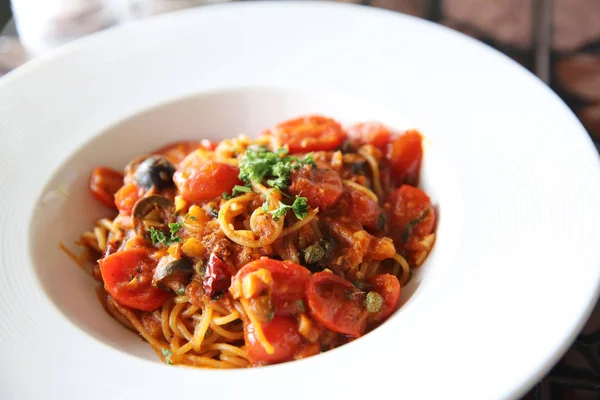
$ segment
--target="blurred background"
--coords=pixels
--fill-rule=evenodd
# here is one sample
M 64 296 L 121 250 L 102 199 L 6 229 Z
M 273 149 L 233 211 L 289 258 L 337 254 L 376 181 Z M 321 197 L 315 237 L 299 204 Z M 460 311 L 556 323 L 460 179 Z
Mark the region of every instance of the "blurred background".
M 600 151 L 600 0 L 341 0 L 339 1 L 393 10 L 433 21 L 464 33 L 498 49 L 531 71 L 558 93 L 579 118 Z M 86 34 L 128 21 L 187 7 L 207 4 L 208 0 L 12 0 L 0 0 L 0 77 L 38 55 Z M 600 310 L 598 306 L 589 322 L 569 352 L 533 390 L 524 397 L 528 400 L 567 400 L 600 399 Z M 468 385 L 469 376 L 464 383 Z

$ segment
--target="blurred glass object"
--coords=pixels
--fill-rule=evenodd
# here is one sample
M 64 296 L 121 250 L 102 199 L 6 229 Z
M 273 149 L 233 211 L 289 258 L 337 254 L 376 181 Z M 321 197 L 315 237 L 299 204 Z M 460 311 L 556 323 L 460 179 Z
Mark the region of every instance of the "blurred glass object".
M 17 29 L 22 44 L 32 56 L 36 56 L 75 39 L 106 28 L 132 20 L 175 10 L 217 2 L 225 0 L 42 0 L 12 0 L 12 7 Z

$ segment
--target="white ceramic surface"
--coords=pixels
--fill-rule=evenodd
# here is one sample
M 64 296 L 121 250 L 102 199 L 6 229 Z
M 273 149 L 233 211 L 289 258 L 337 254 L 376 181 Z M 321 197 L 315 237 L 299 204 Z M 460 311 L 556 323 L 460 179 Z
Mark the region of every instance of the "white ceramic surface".
M 417 19 L 363 7 L 304 2 L 228 4 L 168 15 L 97 34 L 33 61 L 0 80 L 0 299 L 0 399 L 188 398 L 192 396 L 254 399 L 275 398 L 431 398 L 493 399 L 518 397 L 548 370 L 569 345 L 595 303 L 600 275 L 600 167 L 595 150 L 577 119 L 555 95 L 528 72 L 495 51 L 461 35 Z M 217 371 L 173 367 L 160 363 L 145 344 L 105 315 L 92 292 L 94 283 L 57 249 L 57 242 L 70 240 L 105 211 L 85 192 L 88 173 L 98 164 L 121 168 L 131 157 L 174 139 L 198 137 L 217 138 L 242 133 L 253 134 L 278 121 L 306 112 L 320 112 L 348 122 L 374 118 L 399 129 L 419 127 L 427 138 L 422 184 L 439 206 L 438 242 L 430 258 L 404 296 L 405 306 L 379 329 L 346 346 L 309 359 L 260 369 Z

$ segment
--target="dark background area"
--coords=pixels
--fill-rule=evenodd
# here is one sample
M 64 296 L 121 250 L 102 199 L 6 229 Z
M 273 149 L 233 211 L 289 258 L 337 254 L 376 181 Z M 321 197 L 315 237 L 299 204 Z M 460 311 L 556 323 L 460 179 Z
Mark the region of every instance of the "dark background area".
M 0 28 L 4 26 L 9 20 L 11 18 L 10 1 L 8 0 L 0 0 Z

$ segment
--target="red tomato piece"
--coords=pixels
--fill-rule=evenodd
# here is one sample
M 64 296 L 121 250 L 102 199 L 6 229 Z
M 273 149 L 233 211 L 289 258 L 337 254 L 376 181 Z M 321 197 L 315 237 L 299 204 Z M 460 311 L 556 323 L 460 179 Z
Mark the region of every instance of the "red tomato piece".
M 191 153 L 195 150 L 202 148 L 213 151 L 216 147 L 216 144 L 206 139 L 201 141 L 180 141 L 169 144 L 155 151 L 154 154 L 161 155 L 167 158 L 172 164 L 177 165 L 187 157 Z
M 206 294 L 212 298 L 222 293 L 228 289 L 231 283 L 231 272 L 229 267 L 218 257 L 213 253 L 211 253 L 206 268 L 205 274 L 203 278 L 203 286 Z
M 231 165 L 216 161 L 212 161 L 201 159 L 195 151 L 189 155 L 182 161 L 174 175 L 173 179 L 182 197 L 186 200 L 192 202 L 198 202 L 213 199 L 219 197 L 225 192 L 230 192 L 235 185 L 243 185 L 238 177 L 239 173 L 239 168 Z
M 106 290 L 115 300 L 124 305 L 132 308 L 144 311 L 152 311 L 158 308 L 166 301 L 169 296 L 167 292 L 157 288 L 152 285 L 152 278 L 157 261 L 149 257 L 151 250 L 138 247 L 137 249 L 119 251 L 99 260 L 100 269 Z
M 359 222 L 365 227 L 373 229 L 379 229 L 378 221 L 384 210 L 373 199 L 363 192 L 347 187 L 344 190 L 344 199 L 347 205 L 347 209 L 345 210 L 344 214 L 351 218 L 351 220 Z
M 116 192 L 120 189 L 123 184 L 123 174 L 109 168 L 103 167 L 97 167 L 92 172 L 89 183 L 89 189 L 96 199 L 108 207 L 114 209 L 115 207 L 114 197 Z
M 414 185 L 418 184 L 419 173 L 422 156 L 422 136 L 417 130 L 412 130 L 406 132 L 391 143 L 388 147 L 386 157 L 391 167 L 393 174 L 393 179 L 398 183 L 408 183 Z
M 287 121 L 279 124 L 267 132 L 273 137 L 278 144 L 282 146 L 287 144 L 291 153 L 317 151 L 329 151 L 334 150 L 340 146 L 347 136 L 339 124 L 335 120 L 321 116 L 306 116 Z
M 130 184 L 125 185 L 118 190 L 114 197 L 114 203 L 119 211 L 123 215 L 130 216 L 133 208 L 135 204 L 144 194 L 144 190 L 140 188 L 133 183 L 128 183 Z
M 330 272 L 320 272 L 313 275 L 310 280 L 307 289 L 307 293 L 308 307 L 313 318 L 330 330 L 335 332 L 357 337 L 361 336 L 365 330 L 366 324 L 367 313 L 363 306 L 364 297 L 364 293 L 354 286 L 348 281 Z
M 370 278 L 367 282 L 371 285 L 371 289 L 381 295 L 384 301 L 382 309 L 378 312 L 368 318 L 375 323 L 381 322 L 388 318 L 397 308 L 399 301 L 401 288 L 397 277 L 390 274 L 379 274 Z
M 314 208 L 318 207 L 320 210 L 324 210 L 335 203 L 340 197 L 343 191 L 343 187 L 341 178 L 337 172 L 328 168 L 321 168 L 306 166 L 291 173 L 291 183 L 289 188 L 290 194 L 306 197 L 310 206 Z
M 384 151 L 391 139 L 392 135 L 389 129 L 381 123 L 375 122 L 366 122 L 364 123 L 355 124 L 348 129 L 348 133 L 355 143 L 359 145 L 370 144 Z
M 310 275 L 310 271 L 304 267 L 289 261 L 281 261 L 269 259 L 260 259 L 247 264 L 239 270 L 233 279 L 232 286 L 239 282 L 248 274 L 256 271 L 260 269 L 265 269 L 269 271 L 273 279 L 273 286 L 272 299 L 275 315 L 295 315 L 303 311 L 303 305 L 301 301 L 305 298 L 306 288 Z
M 248 355 L 251 361 L 255 364 L 276 363 L 291 360 L 302 342 L 302 337 L 298 330 L 298 325 L 295 318 L 283 316 L 275 316 L 270 322 L 261 325 L 265 337 L 269 343 L 273 346 L 274 350 L 273 354 L 268 354 L 257 340 L 253 324 L 248 324 L 245 328 L 245 341 Z
M 391 206 L 390 211 L 390 217 L 394 231 L 401 235 L 402 242 L 405 243 L 413 236 L 422 237 L 433 232 L 435 221 L 435 212 L 432 206 L 431 201 L 425 192 L 415 187 L 408 185 L 404 185 L 394 191 L 388 200 Z

